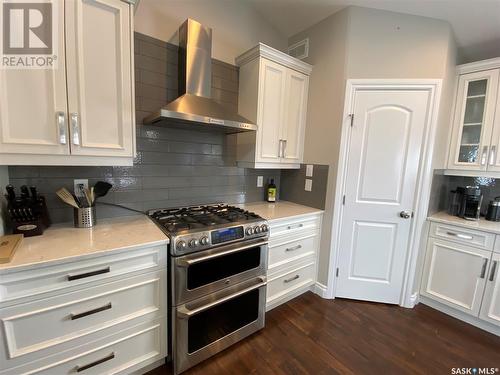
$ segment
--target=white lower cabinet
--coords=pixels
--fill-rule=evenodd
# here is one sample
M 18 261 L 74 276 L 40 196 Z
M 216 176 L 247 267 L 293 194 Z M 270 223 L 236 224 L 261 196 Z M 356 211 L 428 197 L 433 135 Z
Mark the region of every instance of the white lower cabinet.
M 500 269 L 500 254 L 493 253 L 490 269 L 486 283 L 486 287 L 479 315 L 481 319 L 500 326 L 500 275 L 499 277 Z
M 317 259 L 319 248 L 321 221 L 321 213 L 304 217 L 275 220 L 270 222 L 270 231 L 268 261 L 268 280 L 266 300 L 266 308 L 269 310 L 309 290 L 316 283 Z
M 89 275 L 87 282 L 74 285 L 61 276 L 61 285 L 51 284 L 52 288 L 31 297 L 25 296 L 16 300 L 8 299 L 0 303 L 0 328 L 3 339 L 0 343 L 0 374 L 70 374 L 84 371 L 89 374 L 116 373 L 129 373 L 166 357 L 167 344 L 166 290 L 167 286 L 166 263 L 166 248 L 160 253 L 159 246 L 92 258 L 77 262 L 54 266 L 46 266 L 8 274 L 0 277 L 0 289 L 13 280 L 20 285 L 26 285 L 25 279 L 43 278 L 51 271 L 60 270 L 62 275 L 67 276 L 66 270 L 79 271 L 68 275 L 80 277 Z M 136 264 L 140 267 L 128 267 L 128 259 L 137 251 Z M 151 262 L 146 262 L 146 255 L 154 255 Z M 108 270 L 104 274 L 101 269 Z
M 477 316 L 479 312 L 486 279 L 485 279 L 488 263 L 491 256 L 491 252 L 461 245 L 446 241 L 430 238 L 428 244 L 428 254 L 425 270 L 426 277 L 423 284 L 422 294 L 438 300 L 445 304 L 458 309 L 469 314 Z
M 420 294 L 447 307 L 442 310 L 460 318 L 463 313 L 463 319 L 474 323 L 474 319 L 481 326 L 485 322 L 500 326 L 500 284 L 498 274 L 500 255 L 493 252 L 493 240 L 487 242 L 491 244 L 485 247 L 480 243 L 474 244 L 470 243 L 474 237 L 482 234 L 475 229 L 472 234 L 468 228 L 445 225 L 446 231 L 450 238 L 443 236 L 440 229 L 442 224 L 431 223 L 431 228 L 428 241 Z M 483 235 L 487 238 L 496 236 L 483 231 Z M 495 241 L 500 240 L 497 235 Z

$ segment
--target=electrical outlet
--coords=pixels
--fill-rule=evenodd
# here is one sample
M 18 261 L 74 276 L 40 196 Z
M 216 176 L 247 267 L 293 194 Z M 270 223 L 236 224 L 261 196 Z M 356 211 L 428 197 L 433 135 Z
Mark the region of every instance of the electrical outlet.
M 305 182 L 305 191 L 312 191 L 312 179 L 306 179 Z
M 88 189 L 88 179 L 75 179 L 74 182 L 74 194 L 78 197 L 84 196 L 83 195 L 81 192 L 81 186 Z
M 263 187 L 263 176 L 257 176 L 257 187 Z
M 313 175 L 313 165 L 306 165 L 306 177 L 312 177 Z

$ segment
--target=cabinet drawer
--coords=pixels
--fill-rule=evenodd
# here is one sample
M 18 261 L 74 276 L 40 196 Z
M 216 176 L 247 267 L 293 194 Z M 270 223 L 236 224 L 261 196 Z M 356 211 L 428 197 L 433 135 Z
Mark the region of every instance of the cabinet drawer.
M 307 237 L 297 240 L 286 241 L 269 247 L 268 268 L 270 271 L 289 262 L 296 261 L 309 256 L 314 256 L 317 245 L 317 235 L 312 234 Z
M 165 357 L 166 338 L 165 325 L 157 320 L 134 326 L 118 333 L 67 351 L 12 369 L 0 373 L 7 375 L 33 374 L 48 375 L 74 375 L 78 373 L 86 375 L 115 374 L 127 374 Z
M 494 245 L 495 235 L 490 233 L 475 230 L 457 226 L 435 223 L 431 223 L 430 236 L 438 238 L 444 239 L 463 244 L 471 245 L 480 248 L 487 250 L 492 250 Z
M 95 332 L 147 315 L 153 317 L 161 314 L 164 310 L 161 296 L 164 291 L 165 271 L 146 274 L 107 284 L 7 308 L 0 310 L 0 318 L 3 327 L 5 340 L 0 343 L 0 356 L 6 356 L 1 362 L 13 359 L 27 361 L 34 355 L 49 354 L 58 350 L 57 345 L 84 337 Z
M 135 250 L 130 250 L 111 255 L 103 256 L 52 266 L 38 268 L 31 270 L 10 273 L 0 277 L 0 303 L 28 296 L 31 298 L 40 294 L 53 291 L 63 292 L 65 288 L 71 289 L 77 286 L 86 286 L 90 283 L 97 281 L 101 284 L 107 280 L 120 275 L 126 275 L 137 271 L 152 270 L 166 263 L 167 246 L 161 246 Z
M 287 221 L 271 222 L 270 225 L 270 237 L 271 241 L 280 236 L 299 236 L 305 233 L 318 231 L 320 228 L 320 216 L 310 216 L 297 219 L 285 220 Z
M 276 276 L 275 278 L 271 278 L 268 282 L 267 289 L 267 303 L 269 304 L 274 300 L 305 286 L 313 284 L 314 280 L 315 263 L 310 263 L 298 268 L 290 271 L 280 276 Z

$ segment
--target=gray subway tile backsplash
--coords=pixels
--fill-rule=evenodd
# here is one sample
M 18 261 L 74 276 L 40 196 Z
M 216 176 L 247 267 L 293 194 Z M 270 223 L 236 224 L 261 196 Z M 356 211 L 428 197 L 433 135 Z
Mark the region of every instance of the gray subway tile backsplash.
M 73 178 L 89 178 L 89 185 L 103 179 L 114 185 L 108 196 L 102 198 L 103 202 L 119 204 L 138 210 L 217 202 L 240 203 L 263 200 L 265 196 L 265 188 L 256 188 L 257 175 L 264 175 L 264 182 L 273 177 L 279 187 L 281 170 L 256 170 L 237 168 L 233 149 L 228 146 L 226 136 L 220 133 L 142 125 L 142 119 L 177 96 L 177 64 L 178 58 L 177 47 L 145 35 L 135 33 L 136 118 L 137 122 L 137 154 L 134 165 L 130 167 L 67 167 L 17 166 L 9 167 L 10 182 L 17 187 L 24 185 L 36 185 L 41 193 L 46 196 L 52 221 L 57 222 L 72 221 L 72 209 L 61 202 L 54 193 L 61 187 L 73 189 Z M 238 68 L 214 59 L 212 67 L 214 99 L 236 110 L 238 101 Z M 133 212 L 114 207 L 100 205 L 98 209 L 98 217 L 109 217 L 129 215 Z

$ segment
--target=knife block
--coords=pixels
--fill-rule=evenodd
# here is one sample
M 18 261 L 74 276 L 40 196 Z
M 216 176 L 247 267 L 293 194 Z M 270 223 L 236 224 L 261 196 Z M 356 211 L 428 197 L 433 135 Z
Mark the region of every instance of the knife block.
M 51 223 L 44 196 L 39 196 L 38 201 L 29 207 L 8 207 L 9 216 L 13 227 L 13 234 L 22 234 L 27 237 L 42 235 L 45 229 L 49 227 Z

